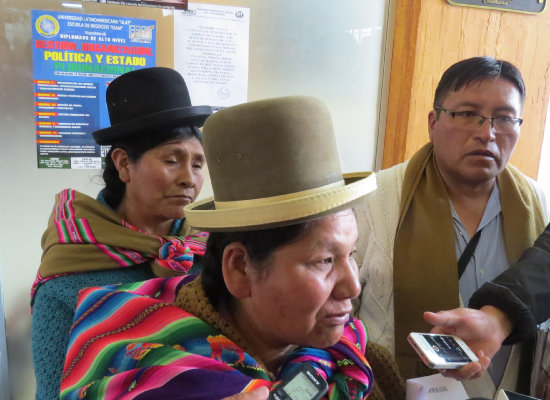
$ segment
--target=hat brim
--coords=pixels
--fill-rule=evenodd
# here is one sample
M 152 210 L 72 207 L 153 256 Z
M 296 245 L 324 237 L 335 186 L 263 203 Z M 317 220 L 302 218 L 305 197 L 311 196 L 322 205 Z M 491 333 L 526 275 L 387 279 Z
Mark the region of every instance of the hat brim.
M 241 202 L 235 202 L 234 206 L 225 204 L 222 209 L 217 209 L 213 197 L 187 205 L 184 209 L 186 221 L 193 228 L 208 231 L 234 231 L 257 230 L 290 225 L 306 221 L 352 207 L 366 195 L 376 189 L 376 180 L 374 172 L 367 177 L 349 184 L 343 182 L 341 186 L 312 191 L 302 194 L 298 193 L 281 200 L 276 198 L 268 199 L 249 200 Z
M 191 107 L 177 108 L 147 115 L 102 129 L 93 132 L 94 139 L 99 145 L 112 144 L 148 130 L 171 129 L 181 126 L 194 126 L 201 127 L 207 118 L 212 114 L 213 110 L 211 106 L 189 106 Z

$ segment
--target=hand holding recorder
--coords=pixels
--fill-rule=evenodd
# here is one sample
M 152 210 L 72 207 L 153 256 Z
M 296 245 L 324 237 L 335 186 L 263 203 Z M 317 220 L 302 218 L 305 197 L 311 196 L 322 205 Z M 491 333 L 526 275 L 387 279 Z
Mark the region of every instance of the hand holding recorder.
M 512 331 L 511 323 L 503 312 L 493 306 L 486 306 L 478 310 L 462 308 L 435 313 L 429 312 L 424 313 L 424 320 L 433 325 L 432 333 L 453 334 L 461 337 L 478 357 L 480 361 L 469 363 L 459 369 L 440 371 L 445 376 L 461 380 L 479 378 L 489 366 L 491 357 L 499 350 L 504 340 Z
M 251 392 L 245 393 L 241 393 L 228 397 L 222 400 L 314 400 L 318 400 L 328 392 L 328 385 L 324 378 L 316 371 L 314 367 L 308 364 L 302 364 L 280 383 L 281 384 L 270 393 L 265 387 L 261 387 Z
M 318 373 L 312 365 L 308 364 L 302 364 L 274 390 L 269 394 L 269 400 L 319 400 L 328 390 L 328 385 L 324 378 Z

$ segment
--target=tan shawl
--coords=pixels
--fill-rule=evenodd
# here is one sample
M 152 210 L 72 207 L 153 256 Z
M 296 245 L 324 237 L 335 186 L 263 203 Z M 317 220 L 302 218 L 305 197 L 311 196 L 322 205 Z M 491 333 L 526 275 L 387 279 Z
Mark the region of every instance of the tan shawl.
M 133 266 L 152 261 L 152 268 L 155 275 L 163 277 L 185 274 L 192 265 L 193 254 L 203 254 L 207 237 L 207 233 L 200 233 L 184 224 L 177 236 L 159 236 L 142 232 L 125 221 L 113 210 L 96 200 L 75 190 L 65 189 L 56 195 L 56 201 L 45 232 L 42 238 L 43 253 L 38 275 L 39 279 L 63 274 L 95 271 Z M 184 260 L 183 254 L 190 255 Z
M 423 322 L 422 312 L 451 309 L 459 307 L 459 291 L 455 242 L 455 236 L 449 199 L 441 177 L 437 169 L 433 155 L 433 145 L 429 143 L 419 150 L 411 159 L 406 169 L 400 207 L 400 213 L 394 248 L 394 302 L 395 324 L 395 354 L 402 373 L 405 379 L 415 376 L 423 375 L 427 372 L 419 358 L 406 340 L 408 334 L 413 331 L 425 332 L 430 330 L 430 326 Z M 508 165 L 498 178 L 503 222 L 504 241 L 510 263 L 515 263 L 523 251 L 530 246 L 545 227 L 543 212 L 535 192 L 526 178 L 515 168 Z

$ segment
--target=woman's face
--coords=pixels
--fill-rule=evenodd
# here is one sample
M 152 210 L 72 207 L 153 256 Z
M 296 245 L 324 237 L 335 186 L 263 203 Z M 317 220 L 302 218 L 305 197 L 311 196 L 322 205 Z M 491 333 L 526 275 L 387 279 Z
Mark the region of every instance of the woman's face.
M 309 231 L 302 238 L 275 251 L 262 267 L 261 272 L 257 272 L 250 286 L 250 297 L 241 301 L 250 324 L 248 334 L 255 335 L 271 348 L 284 347 L 292 344 L 322 348 L 335 344 L 340 338 L 344 327 L 352 311 L 352 299 L 359 295 L 361 289 L 358 276 L 358 269 L 353 255 L 358 237 L 356 219 L 353 211 L 349 209 L 316 220 Z
M 200 142 L 195 137 L 187 139 L 183 139 L 165 143 L 145 152 L 136 162 L 129 162 L 127 170 L 128 177 L 125 181 L 126 185 L 126 191 L 124 200 L 126 207 L 131 206 L 134 214 L 139 213 L 152 219 L 166 220 L 179 219 L 184 217 L 183 207 L 195 200 L 201 189 L 204 179 L 202 170 L 205 163 L 204 151 Z

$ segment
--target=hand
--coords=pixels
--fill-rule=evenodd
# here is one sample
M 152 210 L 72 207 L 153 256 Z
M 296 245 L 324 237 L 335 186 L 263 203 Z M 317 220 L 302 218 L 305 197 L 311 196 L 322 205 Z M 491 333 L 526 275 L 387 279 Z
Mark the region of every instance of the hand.
M 453 310 L 441 311 L 437 313 L 425 312 L 424 317 L 425 321 L 433 325 L 432 333 L 451 334 L 461 337 L 478 357 L 479 361 L 470 363 L 459 369 L 451 370 L 441 370 L 442 375 L 460 380 L 479 378 L 489 366 L 491 357 L 500 349 L 503 341 L 512 331 L 512 326 L 506 315 L 496 307 L 486 306 L 478 310 L 463 308 L 458 308 Z
M 268 400 L 269 392 L 268 388 L 263 386 L 256 389 L 252 391 L 243 393 L 239 393 L 229 397 L 224 398 L 223 400 Z

